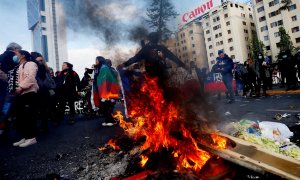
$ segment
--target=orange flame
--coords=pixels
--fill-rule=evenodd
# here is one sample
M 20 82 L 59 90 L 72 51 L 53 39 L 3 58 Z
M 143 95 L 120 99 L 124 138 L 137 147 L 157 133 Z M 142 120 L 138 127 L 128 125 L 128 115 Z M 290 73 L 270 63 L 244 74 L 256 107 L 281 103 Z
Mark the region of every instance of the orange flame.
M 219 135 L 215 133 L 211 134 L 211 137 L 214 143 L 212 146 L 218 149 L 224 149 L 226 148 L 227 140 L 226 138 Z
M 179 110 L 174 103 L 166 101 L 163 96 L 163 91 L 157 86 L 157 79 L 145 77 L 145 80 L 141 89 L 140 88 L 140 93 L 136 94 L 134 98 L 130 99 L 128 110 L 131 121 L 127 122 L 123 117 L 122 112 L 118 112 L 113 116 L 119 120 L 120 125 L 128 136 L 134 139 L 137 139 L 141 137 L 146 137 L 145 142 L 141 145 L 140 150 L 148 150 L 148 152 L 157 152 L 162 148 L 173 149 L 173 156 L 176 160 L 177 164 L 176 166 L 178 170 L 191 169 L 199 171 L 211 157 L 209 153 L 199 148 L 196 141 L 191 135 L 191 131 L 186 128 L 184 119 L 181 115 Z M 179 139 L 170 134 L 171 130 L 176 130 L 181 133 L 182 137 Z M 141 166 L 143 166 L 147 163 L 148 157 L 146 156 L 142 156 Z
M 140 163 L 141 167 L 144 167 L 147 162 L 149 158 L 147 156 L 141 155 L 141 162 Z
M 116 142 L 112 139 L 110 139 L 107 144 L 113 148 L 115 150 L 120 150 L 120 147 L 116 145 Z

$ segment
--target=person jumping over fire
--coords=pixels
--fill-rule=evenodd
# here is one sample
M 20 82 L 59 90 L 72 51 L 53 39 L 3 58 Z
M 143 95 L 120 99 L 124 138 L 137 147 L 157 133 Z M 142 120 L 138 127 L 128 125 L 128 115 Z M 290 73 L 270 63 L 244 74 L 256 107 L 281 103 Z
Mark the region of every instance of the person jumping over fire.
M 178 65 L 178 66 L 182 67 L 187 70 L 188 70 L 187 66 L 178 58 L 170 51 L 164 46 L 159 44 L 160 36 L 158 32 L 153 32 L 148 35 L 148 38 L 149 42 L 145 44 L 137 54 L 133 57 L 129 59 L 129 60 L 118 66 L 118 69 L 129 66 L 135 63 L 139 62 L 143 60 L 145 61 L 145 66 L 146 74 L 150 77 L 157 77 L 158 79 L 158 85 L 165 91 L 166 91 L 167 75 L 166 59 L 168 59 L 172 61 Z M 166 96 L 166 94 L 168 93 L 164 92 Z

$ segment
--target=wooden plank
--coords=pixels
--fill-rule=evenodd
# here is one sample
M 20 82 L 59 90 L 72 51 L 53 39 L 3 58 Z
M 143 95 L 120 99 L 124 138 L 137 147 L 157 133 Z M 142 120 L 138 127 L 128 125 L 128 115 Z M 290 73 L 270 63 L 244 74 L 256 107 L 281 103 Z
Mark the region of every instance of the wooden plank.
M 209 151 L 225 159 L 240 165 L 261 173 L 269 172 L 277 175 L 287 179 L 298 180 L 300 179 L 300 161 L 274 152 L 269 151 L 265 149 L 258 145 L 230 136 L 226 134 L 219 133 L 219 135 L 226 137 L 236 143 L 235 147 L 228 149 L 217 149 L 210 147 L 206 146 Z

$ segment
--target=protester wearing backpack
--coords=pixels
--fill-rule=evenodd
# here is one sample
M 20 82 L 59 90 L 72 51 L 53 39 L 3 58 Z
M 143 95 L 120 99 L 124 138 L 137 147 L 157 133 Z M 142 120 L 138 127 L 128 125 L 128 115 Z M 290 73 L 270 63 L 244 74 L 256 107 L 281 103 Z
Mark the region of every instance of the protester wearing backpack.
M 55 92 L 54 91 L 55 87 L 56 87 L 55 83 L 50 74 L 50 70 L 41 54 L 36 52 L 32 52 L 31 54 L 33 58 L 33 60 L 37 63 L 38 67 L 38 70 L 36 78 L 37 82 L 39 86 L 38 95 L 38 107 L 39 115 L 41 122 L 41 124 L 40 131 L 44 132 L 48 132 L 48 120 L 50 116 L 50 111 L 51 99 Z
M 18 94 L 17 101 L 17 116 L 16 114 L 18 132 L 19 131 L 23 137 L 20 141 L 13 143 L 14 146 L 25 147 L 36 143 L 36 118 L 37 92 L 39 87 L 37 83 L 36 76 L 38 69 L 37 64 L 31 61 L 31 56 L 29 52 L 22 50 L 18 51 L 20 52 L 16 52 L 17 57 L 19 60 L 20 64 L 18 72 L 18 79 L 19 83 L 16 89 L 16 94 Z

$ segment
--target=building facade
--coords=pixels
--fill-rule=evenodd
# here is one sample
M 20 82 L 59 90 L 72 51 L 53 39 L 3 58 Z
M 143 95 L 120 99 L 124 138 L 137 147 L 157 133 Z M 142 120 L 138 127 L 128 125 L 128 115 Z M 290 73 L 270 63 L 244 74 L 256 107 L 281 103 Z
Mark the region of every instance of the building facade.
M 290 36 L 293 44 L 296 47 L 300 46 L 300 0 L 291 0 L 291 2 L 287 9 L 279 12 L 279 8 L 283 6 L 280 0 L 252 0 L 255 18 L 256 25 L 259 38 L 264 44 L 266 48 L 267 55 L 272 56 L 273 62 L 276 62 L 280 49 L 279 50 L 280 45 L 279 42 L 280 40 L 279 27 L 284 27 L 284 28 Z
M 222 50 L 230 57 L 236 62 L 242 63 L 247 60 L 250 56 L 250 41 L 252 34 L 256 31 L 253 14 L 252 7 L 246 4 L 239 3 L 235 3 L 228 1 L 217 7 L 213 9 L 207 14 L 203 16 L 201 21 L 204 33 L 206 47 L 209 67 L 210 69 L 216 63 L 216 59 L 218 56 L 218 51 Z
M 201 22 L 193 21 L 178 29 L 176 33 L 176 56 L 180 58 L 185 64 L 189 65 L 191 61 L 195 62 L 199 68 L 208 68 L 207 57 L 206 49 L 203 31 L 201 24 Z
M 57 0 L 27 0 L 28 29 L 31 30 L 32 38 L 32 51 L 40 52 L 44 57 L 48 65 L 53 68 L 54 71 L 57 71 L 61 69 L 62 62 L 67 61 L 67 54 L 66 31 L 63 7 L 61 3 Z

